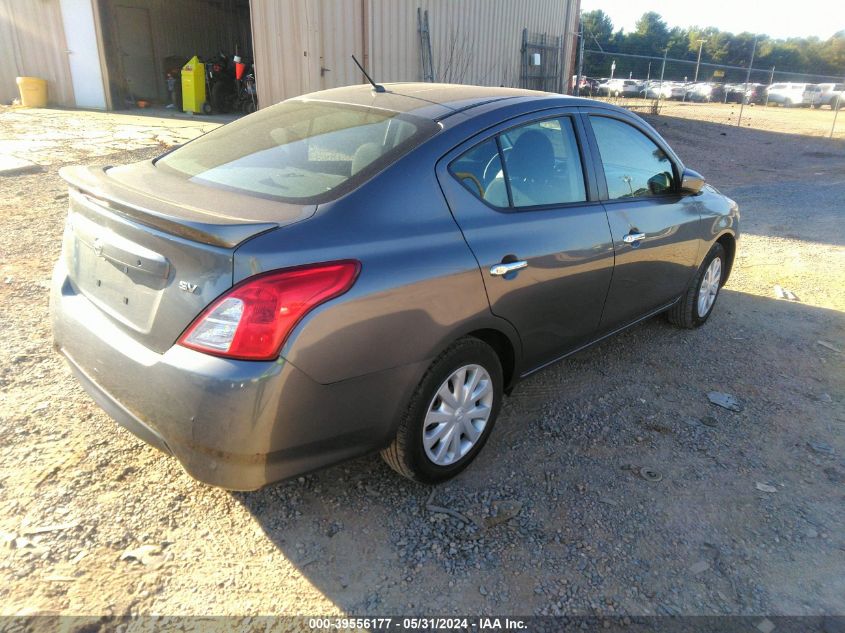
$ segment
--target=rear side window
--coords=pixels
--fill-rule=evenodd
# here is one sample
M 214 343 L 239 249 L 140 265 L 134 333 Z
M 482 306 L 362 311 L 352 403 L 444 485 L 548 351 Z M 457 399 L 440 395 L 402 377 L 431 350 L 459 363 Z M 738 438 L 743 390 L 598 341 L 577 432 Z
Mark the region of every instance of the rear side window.
M 497 177 L 501 179 L 502 170 L 500 156 L 495 139 L 490 139 L 470 149 L 450 164 L 450 173 L 475 196 L 497 207 L 509 207 L 509 202 L 507 190 L 503 183 L 498 187 L 490 187 Z
M 673 165 L 666 153 L 644 134 L 634 127 L 619 120 L 601 116 L 590 116 L 592 127 L 598 145 L 610 199 L 617 199 L 654 196 L 670 193 L 675 190 L 675 181 Z
M 324 202 L 339 196 L 357 186 L 435 133 L 438 128 L 437 123 L 408 115 L 379 109 L 329 103 L 292 101 L 282 103 L 215 130 L 160 158 L 156 163 L 157 167 L 193 182 L 280 200 L 309 204 Z
M 570 117 L 561 117 L 528 124 L 511 129 L 470 149 L 450 164 L 450 172 L 475 196 L 496 207 L 522 208 L 540 206 L 552 206 L 586 201 L 586 195 L 582 165 Z M 504 154 L 504 168 L 501 162 Z

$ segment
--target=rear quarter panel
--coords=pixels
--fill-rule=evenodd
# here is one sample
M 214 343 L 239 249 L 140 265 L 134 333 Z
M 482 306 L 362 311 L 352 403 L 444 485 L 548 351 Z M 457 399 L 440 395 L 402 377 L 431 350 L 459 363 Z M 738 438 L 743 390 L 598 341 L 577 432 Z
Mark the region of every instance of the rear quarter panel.
M 354 191 L 331 203 L 320 207 L 312 219 L 256 237 L 235 252 L 234 282 L 261 272 L 308 263 L 353 258 L 362 263 L 360 276 L 350 292 L 315 309 L 299 324 L 284 345 L 280 355 L 317 381 L 325 384 L 432 359 L 461 335 L 480 328 L 494 328 L 507 335 L 518 354 L 518 337 L 509 324 L 491 315 L 479 268 L 448 209 L 434 174 L 434 165 L 444 148 L 442 142 L 424 144 Z

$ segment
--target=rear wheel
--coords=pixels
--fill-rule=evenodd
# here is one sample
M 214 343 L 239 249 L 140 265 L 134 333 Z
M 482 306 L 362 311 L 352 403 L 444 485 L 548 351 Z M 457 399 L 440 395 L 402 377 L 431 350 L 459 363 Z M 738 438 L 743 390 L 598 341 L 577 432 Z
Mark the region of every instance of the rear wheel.
M 389 466 L 405 477 L 425 483 L 434 483 L 451 478 L 466 468 L 481 450 L 491 433 L 500 408 L 503 389 L 503 372 L 498 356 L 487 344 L 477 339 L 469 337 L 458 341 L 438 357 L 429 368 L 414 393 L 392 443 L 382 451 L 382 457 Z
M 681 299 L 667 311 L 667 316 L 670 322 L 677 326 L 690 329 L 698 327 L 704 324 L 712 312 L 725 277 L 726 265 L 726 257 L 724 247 L 718 241 L 713 246 Z

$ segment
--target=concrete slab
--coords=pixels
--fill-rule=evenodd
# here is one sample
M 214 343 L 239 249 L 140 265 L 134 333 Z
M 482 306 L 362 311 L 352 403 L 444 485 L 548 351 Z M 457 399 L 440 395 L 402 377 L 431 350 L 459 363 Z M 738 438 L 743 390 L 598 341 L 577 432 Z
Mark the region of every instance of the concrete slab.
M 42 167 L 30 161 L 7 155 L 0 155 L 0 177 L 7 176 L 5 177 L 14 176 L 42 171 Z

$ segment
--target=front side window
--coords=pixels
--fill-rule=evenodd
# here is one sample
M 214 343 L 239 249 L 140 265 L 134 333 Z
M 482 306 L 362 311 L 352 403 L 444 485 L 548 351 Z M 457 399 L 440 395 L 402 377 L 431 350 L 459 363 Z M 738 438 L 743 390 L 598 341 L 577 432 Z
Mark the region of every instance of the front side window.
M 527 207 L 541 205 L 556 205 L 586 201 L 586 194 L 582 167 L 571 119 L 567 116 L 529 124 L 507 131 L 501 135 L 501 143 L 505 157 L 505 170 L 513 199 L 513 207 Z
M 619 120 L 601 116 L 590 116 L 592 127 L 598 145 L 607 184 L 609 199 L 617 199 L 656 196 L 673 192 L 675 188 L 675 179 L 673 165 L 666 153 L 644 134 L 634 127 Z
M 163 170 L 192 182 L 281 200 L 310 204 L 332 199 L 353 188 L 436 132 L 437 124 L 431 121 L 386 110 L 323 102 L 288 101 L 219 128 L 160 158 L 155 164 Z

